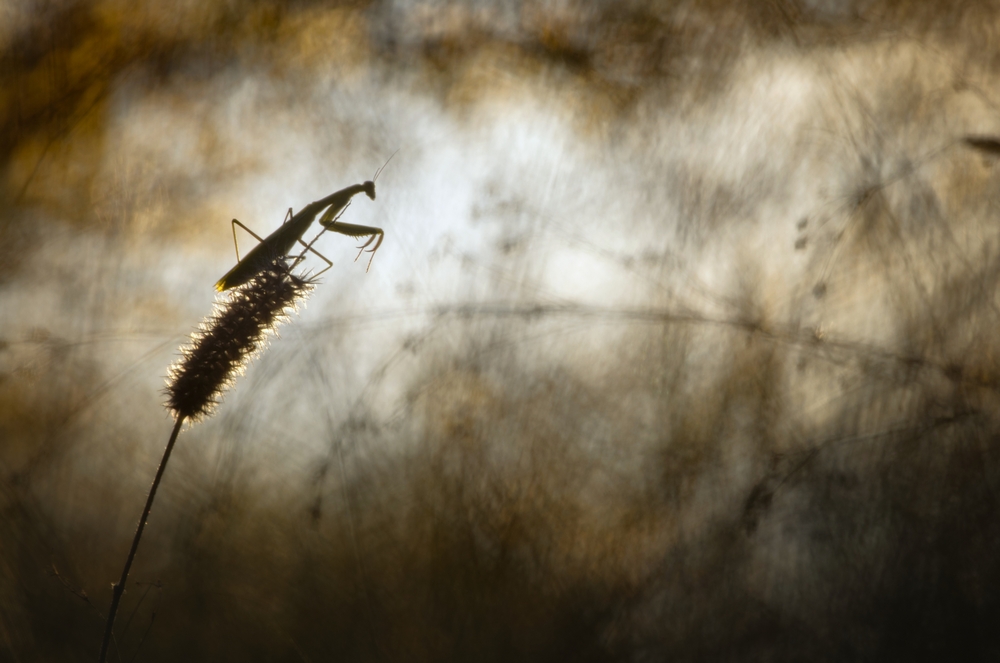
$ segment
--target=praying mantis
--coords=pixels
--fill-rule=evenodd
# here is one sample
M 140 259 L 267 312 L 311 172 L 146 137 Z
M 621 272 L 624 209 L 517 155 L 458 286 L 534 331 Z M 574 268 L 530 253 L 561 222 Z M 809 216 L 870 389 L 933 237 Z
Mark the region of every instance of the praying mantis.
M 368 268 L 385 235 L 381 228 L 345 223 L 338 220 L 355 195 L 364 192 L 371 200 L 375 200 L 375 181 L 389 160 L 375 174 L 372 180 L 349 186 L 306 206 L 294 215 L 290 207 L 283 224 L 266 238 L 262 238 L 236 219 L 232 219 L 232 228 L 238 263 L 215 284 L 216 290 L 220 292 L 239 286 L 251 280 L 278 259 L 287 257 L 295 244 L 300 242 L 305 248 L 304 253 L 296 258 L 297 263 L 308 250 L 328 264 L 317 276 L 332 267 L 332 262 L 311 246 L 326 230 L 356 238 L 369 237 L 359 248 L 358 259 L 365 250 L 372 255 Z M 237 224 L 258 240 L 259 244 L 241 259 L 236 238 Z M 309 244 L 301 239 L 323 209 L 327 210 L 318 220 L 323 229 Z

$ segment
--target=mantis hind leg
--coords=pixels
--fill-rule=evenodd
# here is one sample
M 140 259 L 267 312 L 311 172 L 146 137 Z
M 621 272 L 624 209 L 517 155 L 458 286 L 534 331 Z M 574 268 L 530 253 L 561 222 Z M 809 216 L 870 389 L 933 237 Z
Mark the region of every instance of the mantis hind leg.
M 311 252 L 325 262 L 328 265 L 311 277 L 317 278 L 328 270 L 333 266 L 333 262 L 327 258 L 317 250 L 311 247 L 315 242 L 326 230 L 322 230 L 309 242 L 307 243 L 300 239 L 297 242 L 306 248 L 296 257 L 289 269 L 293 269 L 300 262 L 304 259 L 306 252 Z
M 265 240 L 244 224 L 237 219 L 233 218 L 231 224 L 237 261 L 238 263 L 241 260 L 239 252 L 238 241 L 236 231 L 236 227 L 237 225 L 251 235 L 259 242 L 264 242 Z M 293 216 L 293 209 L 290 207 L 282 224 L 283 225 L 287 223 Z M 299 242 L 306 246 L 300 239 Z
M 260 242 L 264 241 L 263 239 L 248 227 L 241 222 L 234 218 L 231 223 L 231 226 L 233 235 L 235 251 L 236 251 L 237 263 L 241 260 L 239 253 L 238 242 L 236 232 L 236 226 L 238 225 Z

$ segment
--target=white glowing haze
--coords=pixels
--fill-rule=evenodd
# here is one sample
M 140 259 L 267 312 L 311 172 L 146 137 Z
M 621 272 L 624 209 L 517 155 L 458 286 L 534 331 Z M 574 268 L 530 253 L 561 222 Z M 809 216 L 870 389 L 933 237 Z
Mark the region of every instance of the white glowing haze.
M 357 196 L 343 220 L 385 228 L 385 241 L 366 275 L 363 258 L 353 265 L 352 239 L 328 234 L 316 246 L 336 263 L 278 346 L 311 341 L 304 331 L 332 326 L 348 367 L 338 381 L 336 398 L 353 403 L 375 369 L 401 349 L 406 338 L 427 329 L 440 307 L 507 305 L 587 306 L 607 310 L 663 308 L 734 321 L 747 314 L 731 304 L 750 293 L 771 325 L 826 329 L 851 340 L 884 343 L 892 339 L 892 323 L 872 315 L 879 293 L 876 283 L 842 294 L 860 274 L 836 234 L 849 231 L 843 175 L 857 169 L 858 156 L 849 146 L 868 120 L 851 115 L 844 100 L 869 87 L 864 54 L 819 54 L 809 58 L 758 51 L 733 71 L 725 94 L 689 108 L 649 99 L 638 120 L 615 131 L 614 141 L 583 130 L 557 91 L 527 80 L 456 115 L 402 77 L 354 76 L 341 84 L 322 80 L 287 104 L 288 86 L 253 73 L 235 73 L 196 90 L 169 88 L 143 94 L 122 90 L 111 134 L 116 141 L 100 168 L 112 188 L 196 173 L 186 218 L 162 218 L 156 185 L 135 207 L 124 245 L 104 245 L 94 236 L 52 237 L 19 287 L 4 291 L 4 307 L 25 312 L 16 327 L 30 329 L 60 318 L 58 294 L 68 273 L 92 274 L 127 295 L 102 323 L 101 333 L 147 331 L 175 340 L 210 309 L 213 282 L 234 263 L 228 219 L 235 216 L 263 234 L 275 229 L 289 206 L 297 208 L 344 186 L 367 179 L 398 148 L 377 184 L 377 201 Z M 616 355 L 622 327 L 569 320 L 554 323 L 552 355 L 586 373 Z M 938 161 L 959 158 L 946 149 L 956 132 L 914 136 L 887 126 L 890 146 L 912 158 L 939 149 Z M 147 344 L 124 342 L 107 346 L 113 373 L 141 360 L 148 366 L 120 386 L 155 367 Z M 946 128 L 971 125 L 985 110 L 955 94 L 939 108 L 951 111 Z M 389 372 L 370 396 L 384 413 L 400 408 L 380 393 L 404 394 Z M 893 49 L 886 61 L 925 65 L 926 52 L 917 45 Z M 213 135 L 212 160 L 233 166 L 234 176 L 208 171 L 200 178 L 207 134 Z M 812 288 L 821 279 L 841 286 L 832 306 L 813 301 Z M 168 323 L 140 304 L 152 292 L 174 312 Z M 799 220 L 807 220 L 805 250 L 794 250 Z M 153 242 L 145 230 L 184 228 Z M 275 366 L 288 380 L 281 388 L 295 392 L 296 377 Z M 142 416 L 151 416 L 157 399 L 153 392 Z M 143 292 L 129 296 L 129 283 L 141 284 Z M 928 75 L 939 75 L 940 64 L 931 60 Z M 166 347 L 155 358 L 164 362 L 173 348 Z M 241 233 L 244 252 L 254 241 Z
M 315 246 L 334 263 L 303 307 L 227 395 L 216 416 L 185 430 L 164 489 L 165 504 L 183 504 L 203 486 L 238 485 L 261 497 L 319 484 L 328 510 L 343 509 L 333 485 L 386 459 L 404 457 L 435 436 L 474 456 L 472 438 L 489 440 L 487 475 L 519 478 L 531 432 L 543 429 L 576 461 L 598 468 L 563 487 L 600 534 L 624 521 L 615 509 L 646 488 L 683 495 L 637 540 L 635 557 L 620 563 L 638 578 L 677 542 L 695 540 L 714 521 L 740 512 L 756 484 L 781 461 L 848 430 L 860 439 L 903 424 L 922 408 L 910 387 L 915 374 L 956 403 L 939 368 L 963 356 L 962 343 L 978 337 L 996 297 L 985 294 L 975 313 L 930 310 L 977 276 L 996 241 L 993 165 L 960 144 L 962 135 L 992 132 L 998 124 L 986 97 L 990 76 L 966 68 L 966 87 L 955 85 L 956 69 L 931 43 L 896 37 L 837 49 L 755 46 L 705 94 L 650 86 L 627 109 L 597 108 L 594 94 L 566 73 L 544 68 L 485 75 L 471 62 L 462 76 L 494 76 L 471 95 L 450 97 L 427 83 L 418 67 L 367 66 L 303 79 L 235 67 L 191 83 L 146 87 L 123 80 L 116 94 L 104 160 L 95 167 L 94 206 L 103 228 L 83 230 L 69 218 L 46 218 L 46 241 L 0 294 L 3 337 L 27 340 L 47 329 L 91 360 L 101 388 L 75 397 L 74 426 L 85 431 L 68 461 L 34 483 L 54 522 L 70 528 L 130 527 L 170 425 L 161 392 L 165 372 L 185 337 L 212 309 L 215 281 L 235 263 L 229 219 L 236 217 L 263 235 L 276 229 L 285 213 L 368 178 L 396 151 L 377 181 L 377 200 L 356 196 L 342 220 L 384 228 L 385 240 L 366 274 L 367 254 L 354 260 L 356 240 L 328 233 Z M 793 611 L 833 590 L 832 574 L 816 580 L 815 593 L 795 594 L 807 556 L 829 561 L 834 553 L 776 516 L 751 538 L 747 587 Z M 7 368 L 61 362 L 26 342 L 0 355 Z M 96 493 L 112 505 L 110 514 L 81 515 L 79 505 Z M 914 339 L 932 339 L 939 355 L 914 360 Z M 774 514 L 795 513 L 793 488 L 775 501 Z M 57 492 L 66 477 L 89 477 L 71 497 Z M 854 447 L 830 447 L 831 463 L 847 462 Z M 129 468 L 111 490 L 101 477 L 121 465 Z M 151 552 L 147 567 L 158 572 L 171 564 Z M 711 439 L 706 461 L 687 448 Z M 755 402 L 756 378 L 774 388 Z M 171 535 L 162 520 L 150 537 Z M 343 474 L 324 474 L 334 458 Z M 241 233 L 242 252 L 254 241 Z

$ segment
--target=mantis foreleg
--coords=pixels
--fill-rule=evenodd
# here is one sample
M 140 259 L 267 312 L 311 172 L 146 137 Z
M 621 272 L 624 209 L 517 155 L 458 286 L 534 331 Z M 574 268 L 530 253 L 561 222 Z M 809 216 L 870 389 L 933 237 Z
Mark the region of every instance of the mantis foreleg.
M 335 220 L 328 224 L 324 224 L 324 228 L 333 232 L 356 238 L 364 237 L 368 237 L 367 241 L 358 247 L 360 250 L 358 256 L 356 256 L 355 261 L 367 250 L 372 256 L 366 269 L 366 273 L 370 267 L 375 253 L 380 246 L 384 238 L 384 231 L 380 228 L 339 222 Z M 375 245 L 371 248 L 368 248 L 375 241 Z
M 338 221 L 350 203 L 338 210 L 331 205 L 319 220 L 324 229 L 351 237 L 370 237 L 365 243 L 358 247 L 360 250 L 355 262 L 377 238 L 376 245 L 367 251 L 373 255 L 366 270 L 370 269 L 374 254 L 380 246 L 384 237 L 384 232 L 381 228 L 345 223 Z

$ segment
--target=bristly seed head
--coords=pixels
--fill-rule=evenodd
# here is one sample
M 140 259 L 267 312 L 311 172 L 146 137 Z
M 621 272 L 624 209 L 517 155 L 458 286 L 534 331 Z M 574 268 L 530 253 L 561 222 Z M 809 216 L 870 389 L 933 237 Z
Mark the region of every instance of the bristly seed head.
M 164 404 L 177 416 L 196 421 L 210 415 L 225 391 L 245 369 L 246 365 L 266 347 L 268 338 L 274 331 L 312 290 L 313 282 L 303 277 L 292 275 L 284 259 L 279 259 L 250 281 L 221 295 L 211 316 L 193 333 L 191 343 L 181 348 L 181 357 L 168 369 L 167 388 L 168 401 Z

